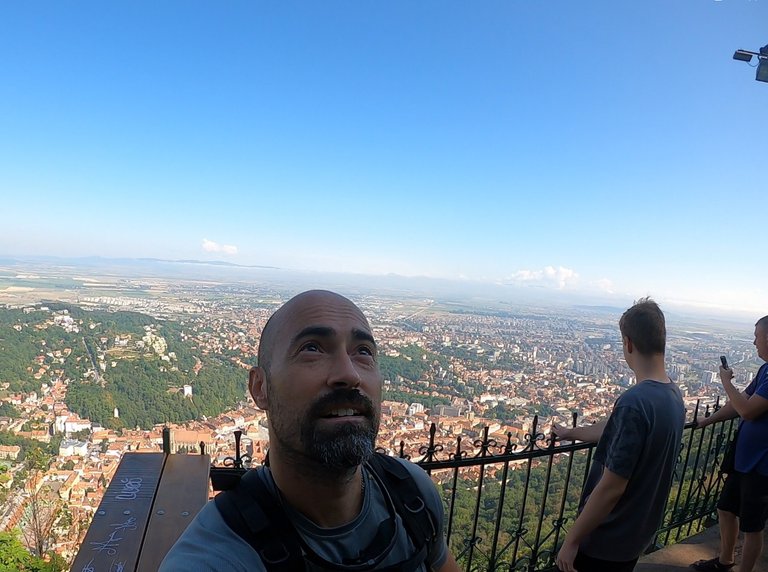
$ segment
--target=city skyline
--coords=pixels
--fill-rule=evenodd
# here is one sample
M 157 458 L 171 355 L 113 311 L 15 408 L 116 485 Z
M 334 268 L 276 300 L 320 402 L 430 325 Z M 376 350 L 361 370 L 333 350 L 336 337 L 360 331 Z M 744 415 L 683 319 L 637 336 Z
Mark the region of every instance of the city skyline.
M 730 58 L 737 48 L 756 50 L 767 42 L 768 4 L 756 0 L 666 3 L 656 0 L 635 4 L 487 3 L 470 7 L 440 3 L 329 3 L 229 4 L 227 9 L 180 4 L 3 6 L 0 10 L 0 46 L 9 54 L 1 96 L 4 138 L 0 142 L 0 255 L 221 260 L 235 264 L 272 266 L 299 271 L 426 277 L 473 284 L 506 285 L 561 295 L 582 295 L 620 305 L 648 294 L 667 305 L 764 315 L 767 290 L 760 267 L 761 187 L 759 126 L 766 124 L 767 85 L 754 81 L 754 69 Z

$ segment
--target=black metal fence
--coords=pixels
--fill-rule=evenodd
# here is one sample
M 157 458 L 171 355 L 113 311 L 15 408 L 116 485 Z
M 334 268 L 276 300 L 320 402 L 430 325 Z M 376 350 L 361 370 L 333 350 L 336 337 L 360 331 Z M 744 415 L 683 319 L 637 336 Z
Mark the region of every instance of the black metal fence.
M 530 431 L 524 435 L 522 444 L 513 443 L 511 432 L 502 443 L 490 436 L 488 426 L 475 438 L 457 435 L 452 451 L 439 443 L 437 425 L 432 424 L 427 442 L 412 456 L 401 441 L 397 454 L 418 464 L 430 474 L 443 495 L 448 543 L 461 568 L 467 571 L 501 571 L 549 572 L 556 570 L 555 561 L 558 549 L 576 516 L 581 493 L 586 481 L 595 445 L 588 443 L 558 444 L 540 429 L 538 418 L 534 417 Z M 724 479 L 719 469 L 723 454 L 735 428 L 735 420 L 712 424 L 702 429 L 697 427 L 696 420 L 710 415 L 710 406 L 700 412 L 698 403 L 692 421 L 686 424 L 683 439 L 663 520 L 650 550 L 678 542 L 712 525 L 716 520 L 716 504 Z M 217 489 L 216 480 L 242 471 L 242 463 L 234 462 L 230 468 L 212 468 L 211 476 Z M 240 460 L 239 447 L 232 461 Z M 578 418 L 573 414 L 573 426 Z

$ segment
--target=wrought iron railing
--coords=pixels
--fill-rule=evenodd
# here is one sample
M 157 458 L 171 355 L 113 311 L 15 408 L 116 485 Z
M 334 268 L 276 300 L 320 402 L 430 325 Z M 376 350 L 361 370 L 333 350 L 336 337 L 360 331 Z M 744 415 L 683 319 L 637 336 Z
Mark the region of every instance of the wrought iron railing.
M 455 447 L 449 451 L 440 442 L 437 425 L 430 426 L 428 441 L 412 457 L 401 440 L 395 454 L 418 464 L 430 474 L 443 495 L 445 514 L 445 528 L 449 545 L 464 571 L 500 571 L 548 572 L 557 570 L 554 564 L 557 552 L 570 524 L 575 520 L 579 501 L 589 470 L 595 445 L 590 443 L 556 444 L 551 436 L 540 430 L 538 417 L 534 417 L 530 429 L 520 444 L 512 442 L 512 432 L 500 444 L 485 427 L 477 439 L 455 436 Z M 712 525 L 716 520 L 716 504 L 724 479 L 719 469 L 722 456 L 735 428 L 734 420 L 716 423 L 702 429 L 697 427 L 696 420 L 719 408 L 719 400 L 713 408 L 707 407 L 700 412 L 698 402 L 692 420 L 686 424 L 664 517 L 649 551 L 678 542 Z M 227 489 L 245 470 L 239 450 L 239 437 L 236 453 L 228 467 L 211 467 L 211 479 L 215 490 Z M 578 419 L 574 413 L 572 421 L 575 427 Z

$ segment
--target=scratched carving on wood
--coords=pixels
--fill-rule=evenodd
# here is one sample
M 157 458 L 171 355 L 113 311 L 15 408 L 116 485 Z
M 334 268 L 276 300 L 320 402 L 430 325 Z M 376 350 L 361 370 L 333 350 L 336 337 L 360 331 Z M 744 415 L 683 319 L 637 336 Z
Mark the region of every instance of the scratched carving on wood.
M 78 572 L 127 572 L 135 570 L 145 531 L 150 515 L 153 499 L 158 486 L 163 465 L 162 454 L 147 453 L 143 454 L 127 453 L 123 458 L 97 510 L 90 528 L 72 568 Z
M 119 562 L 113 560 L 108 568 L 108 572 L 125 572 L 125 562 Z M 93 566 L 93 559 L 91 559 L 83 568 L 80 572 L 96 572 L 96 570 Z
M 120 481 L 123 486 L 122 492 L 115 497 L 118 500 L 135 500 L 141 488 L 142 478 L 138 477 L 132 478 L 122 478 Z
M 94 546 L 93 550 L 100 552 L 106 551 L 108 555 L 113 555 L 117 554 L 117 549 L 121 540 L 123 540 L 123 536 L 119 536 L 122 532 L 127 530 L 134 531 L 137 529 L 135 517 L 131 517 L 126 522 L 111 525 L 115 530 L 110 533 L 106 540 L 100 542 L 98 541 L 91 541 L 89 544 Z

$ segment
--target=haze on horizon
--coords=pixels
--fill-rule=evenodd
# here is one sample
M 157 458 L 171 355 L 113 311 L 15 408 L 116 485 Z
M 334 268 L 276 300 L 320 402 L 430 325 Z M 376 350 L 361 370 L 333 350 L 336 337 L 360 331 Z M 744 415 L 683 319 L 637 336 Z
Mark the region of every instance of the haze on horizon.
M 395 274 L 379 275 L 296 270 L 274 267 L 242 266 L 227 262 L 213 261 L 87 257 L 83 258 L 35 257 L 0 257 L 0 304 L 15 307 L 55 300 L 77 304 L 82 299 L 115 298 L 133 299 L 144 296 L 163 299 L 167 288 L 171 299 L 180 293 L 206 296 L 224 292 L 230 295 L 250 297 L 256 301 L 275 296 L 284 300 L 302 291 L 315 288 L 332 290 L 362 301 L 376 299 L 397 304 L 406 302 L 422 308 L 439 307 L 471 312 L 573 316 L 587 314 L 612 316 L 615 321 L 635 299 L 615 297 L 609 300 L 599 294 L 508 284 L 497 284 L 424 277 L 409 277 Z M 661 301 L 670 325 L 684 331 L 728 331 L 737 337 L 750 335 L 755 313 L 684 305 Z
M 4 137 L 0 141 L 0 255 L 220 260 L 242 265 L 272 266 L 304 272 L 425 277 L 481 287 L 486 284 L 617 304 L 651 294 L 664 306 L 764 315 L 768 290 L 762 265 L 764 188 L 760 158 L 767 150 L 761 127 L 768 124 L 768 85 L 754 81 L 754 69 L 730 59 L 736 48 L 755 50 L 767 43 L 768 2 L 687 0 L 671 5 L 667 1 L 565 3 L 549 0 L 454 5 L 437 2 L 230 3 L 226 8 L 180 3 L 4 5 L 0 10 L 0 48 L 8 54 L 0 96 Z

